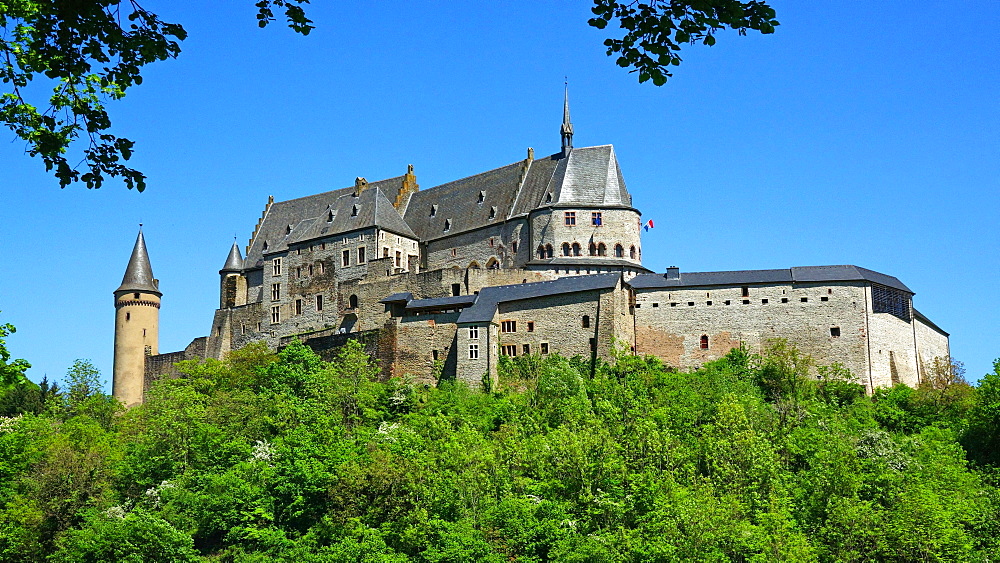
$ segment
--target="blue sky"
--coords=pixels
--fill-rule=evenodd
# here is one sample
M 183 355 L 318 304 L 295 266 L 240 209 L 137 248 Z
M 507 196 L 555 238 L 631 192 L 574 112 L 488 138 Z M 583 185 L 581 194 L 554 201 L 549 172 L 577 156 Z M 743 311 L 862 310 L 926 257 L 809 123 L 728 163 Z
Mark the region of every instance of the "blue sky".
M 94 192 L 78 186 L 63 190 L 9 133 L 0 148 L 0 233 L 6 253 L 0 264 L 0 319 L 19 328 L 7 343 L 14 355 L 31 361 L 30 378 L 60 379 L 75 358 L 89 358 L 111 379 L 113 324 L 112 292 L 120 282 L 140 220 L 162 292 L 160 351 L 180 350 L 194 337 L 207 334 L 218 299 L 218 275 L 234 236 L 245 245 L 269 195 L 281 200 L 352 185 L 356 175 L 373 180 L 402 174 L 411 162 L 423 188 L 520 160 L 530 146 L 540 155 L 558 151 L 563 77 L 569 77 L 576 146 L 614 144 L 635 204 L 657 227 L 644 236 L 644 264 L 657 272 L 672 264 L 687 272 L 852 263 L 896 276 L 916 292 L 915 306 L 951 334 L 952 352 L 977 380 L 1000 354 L 1000 301 L 991 292 L 1000 275 L 1000 3 L 995 1 L 773 2 L 781 25 L 772 36 L 723 34 L 715 47 L 690 46 L 674 78 L 661 88 L 639 83 L 603 53 L 604 32 L 587 27 L 587 0 L 508 3 L 380 2 L 363 8 L 317 1 L 308 11 L 318 28 L 306 38 L 276 26 L 257 30 L 252 1 L 201 3 L 176 0 L 143 3 L 167 21 L 181 22 L 190 34 L 180 58 L 148 67 L 144 83 L 112 106 L 115 133 L 137 141 L 134 164 L 149 176 L 149 188 L 141 195 L 114 183 Z

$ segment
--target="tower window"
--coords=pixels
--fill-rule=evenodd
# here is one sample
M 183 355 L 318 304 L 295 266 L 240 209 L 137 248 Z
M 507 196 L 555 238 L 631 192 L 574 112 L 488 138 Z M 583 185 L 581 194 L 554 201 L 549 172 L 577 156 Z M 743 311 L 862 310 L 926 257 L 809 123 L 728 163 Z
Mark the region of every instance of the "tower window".
M 598 250 L 598 256 L 606 256 L 606 246 L 603 242 L 602 243 L 598 244 L 597 252 Z
M 128 311 L 126 314 L 126 321 L 129 321 L 130 319 L 130 314 Z
M 581 256 L 581 245 L 578 243 L 574 242 L 572 246 L 573 254 L 575 256 Z
M 636 257 L 636 249 L 634 245 L 630 246 L 630 257 L 631 259 L 635 259 Z
M 295 302 L 295 314 L 300 316 L 303 312 L 303 303 L 301 299 L 296 299 Z
M 140 299 L 140 293 L 134 293 L 134 299 Z
M 614 254 L 616 258 L 623 258 L 624 256 L 624 249 L 622 245 L 616 243 L 615 247 Z
M 564 242 L 562 245 L 562 252 L 563 256 L 570 256 L 571 254 L 570 247 L 569 243 Z
M 576 226 L 576 213 L 571 211 L 564 212 L 564 220 L 566 226 Z
M 708 349 L 709 347 L 709 337 L 706 335 L 702 335 L 700 339 L 700 348 L 703 349 Z
M 553 248 L 551 244 L 546 244 L 545 248 L 546 252 L 546 258 L 553 258 Z
M 592 225 L 595 226 L 602 226 L 602 212 L 592 212 Z
M 589 253 L 592 257 L 597 255 L 597 247 L 595 243 L 591 242 L 589 246 Z
M 317 295 L 316 298 L 316 310 L 318 311 L 322 311 L 323 309 L 323 295 Z

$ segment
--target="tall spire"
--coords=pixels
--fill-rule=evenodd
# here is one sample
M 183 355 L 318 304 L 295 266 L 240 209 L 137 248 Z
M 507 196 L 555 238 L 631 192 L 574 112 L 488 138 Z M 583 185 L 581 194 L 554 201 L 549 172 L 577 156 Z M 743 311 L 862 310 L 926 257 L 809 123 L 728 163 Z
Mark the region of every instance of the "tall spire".
M 155 293 L 157 295 L 162 295 L 158 288 L 158 284 L 153 275 L 141 227 L 141 226 L 121 285 L 116 291 L 139 291 Z
M 242 270 L 243 266 L 243 259 L 237 242 L 235 240 L 226 261 L 221 271 L 224 272 L 238 272 Z
M 568 95 L 568 79 L 564 84 L 565 88 L 564 95 L 564 100 L 563 119 L 561 127 L 562 152 L 563 157 L 568 156 L 569 152 L 573 147 L 572 141 L 573 133 L 573 126 L 570 119 L 570 113 Z

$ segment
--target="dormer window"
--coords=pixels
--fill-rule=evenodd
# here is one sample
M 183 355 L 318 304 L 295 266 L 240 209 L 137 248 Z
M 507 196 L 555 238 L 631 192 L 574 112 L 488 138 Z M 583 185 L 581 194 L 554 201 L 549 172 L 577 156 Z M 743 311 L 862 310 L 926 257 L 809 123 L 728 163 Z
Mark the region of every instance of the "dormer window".
M 435 217 L 437 213 L 438 207 L 437 205 L 432 205 L 430 211 L 430 217 Z
M 552 193 L 550 192 L 546 194 L 545 204 L 546 203 L 551 203 L 552 201 Z
M 328 223 L 332 223 L 334 219 L 334 215 L 333 211 L 329 211 L 327 217 L 327 221 Z
M 286 228 L 285 232 L 286 236 L 290 234 L 292 230 L 292 228 L 289 224 Z
M 479 194 L 478 198 L 478 202 L 479 204 L 483 204 L 485 200 L 485 191 L 480 191 Z
M 444 232 L 448 232 L 451 228 L 451 221 L 452 220 L 448 219 L 445 221 L 444 228 Z
M 264 251 L 268 250 L 268 242 L 266 241 L 263 242 L 263 247 L 262 247 Z
M 490 210 L 489 219 L 493 220 L 496 216 L 497 209 L 494 205 Z
M 358 207 L 359 206 L 356 205 L 352 206 L 352 210 L 351 217 L 356 217 L 358 214 Z

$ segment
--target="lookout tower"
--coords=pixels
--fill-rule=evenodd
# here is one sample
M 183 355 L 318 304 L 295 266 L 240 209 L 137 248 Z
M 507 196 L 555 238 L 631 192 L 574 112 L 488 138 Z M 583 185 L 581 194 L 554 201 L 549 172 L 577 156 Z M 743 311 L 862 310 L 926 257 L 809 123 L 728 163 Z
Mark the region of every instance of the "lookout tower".
M 153 277 L 141 226 L 121 285 L 114 293 L 116 314 L 115 327 L 113 380 L 113 396 L 128 408 L 143 401 L 146 356 L 158 354 L 158 316 L 162 294 L 158 289 L 158 281 Z

